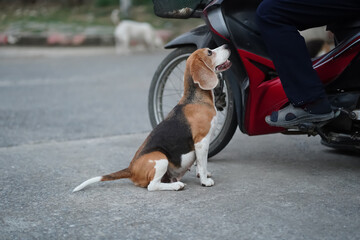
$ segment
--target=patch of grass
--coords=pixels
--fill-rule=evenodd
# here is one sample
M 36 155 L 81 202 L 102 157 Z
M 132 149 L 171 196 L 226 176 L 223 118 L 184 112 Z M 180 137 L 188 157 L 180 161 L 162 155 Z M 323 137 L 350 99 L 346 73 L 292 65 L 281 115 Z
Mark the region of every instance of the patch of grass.
M 6 7 L 2 8 L 0 5 L 0 26 L 16 21 L 25 21 L 48 22 L 52 22 L 73 23 L 85 25 L 90 24 L 99 24 L 112 25 L 111 21 L 109 17 L 111 12 L 115 8 L 111 7 L 101 8 L 97 8 L 91 5 L 86 5 L 77 7 L 69 8 L 53 5 L 49 6 L 37 6 L 15 7 Z
M 108 6 L 116 5 L 120 2 L 117 0 L 96 0 L 95 3 L 95 4 L 97 7 L 101 7 Z
M 59 4 L 41 3 L 32 5 L 10 4 L 5 4 L 0 1 L 0 32 L 4 32 L 14 27 L 28 31 L 35 33 L 39 33 L 44 30 L 44 26 L 58 24 L 72 25 L 72 29 L 76 30 L 86 27 L 96 26 L 115 27 L 110 18 L 112 10 L 118 8 L 119 0 L 94 0 L 93 3 L 85 4 L 74 7 L 69 7 Z M 181 20 L 177 19 L 163 19 L 154 15 L 152 1 L 146 0 L 133 0 L 133 5 L 130 14 L 132 20 L 151 23 L 155 28 L 162 29 L 167 29 L 172 31 L 177 35 L 190 29 L 202 23 L 202 20 L 196 19 Z M 120 15 L 120 20 L 125 18 Z

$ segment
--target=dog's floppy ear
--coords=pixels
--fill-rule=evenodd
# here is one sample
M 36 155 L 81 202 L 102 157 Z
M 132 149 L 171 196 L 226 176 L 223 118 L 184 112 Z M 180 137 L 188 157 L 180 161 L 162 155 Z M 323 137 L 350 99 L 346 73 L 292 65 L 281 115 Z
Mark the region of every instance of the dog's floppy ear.
M 190 73 L 195 83 L 199 84 L 200 88 L 204 90 L 210 90 L 214 89 L 217 85 L 218 84 L 218 80 L 217 76 L 213 70 L 199 57 L 197 57 L 192 61 L 190 69 Z

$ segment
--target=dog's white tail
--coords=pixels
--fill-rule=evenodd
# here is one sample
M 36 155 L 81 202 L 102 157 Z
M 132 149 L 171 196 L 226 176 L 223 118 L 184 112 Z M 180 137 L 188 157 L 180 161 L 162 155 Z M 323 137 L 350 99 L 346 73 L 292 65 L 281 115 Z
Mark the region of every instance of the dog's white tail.
M 94 183 L 102 181 L 111 181 L 124 178 L 129 178 L 131 177 L 131 173 L 129 169 L 130 168 L 127 168 L 107 175 L 101 176 L 96 177 L 89 179 L 82 183 L 73 190 L 73 192 L 77 192 L 77 191 L 81 190 L 87 186 Z
M 73 192 L 76 192 L 81 190 L 88 185 L 98 182 L 100 182 L 102 178 L 101 176 L 97 176 L 99 177 L 95 177 L 87 180 L 82 183 L 73 190 Z

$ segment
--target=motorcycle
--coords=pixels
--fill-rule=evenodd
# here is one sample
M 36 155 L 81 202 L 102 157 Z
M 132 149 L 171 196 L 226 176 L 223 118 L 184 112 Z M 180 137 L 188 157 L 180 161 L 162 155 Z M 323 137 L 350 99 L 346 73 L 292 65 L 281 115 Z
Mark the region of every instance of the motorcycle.
M 327 27 L 334 35 L 335 47 L 331 51 L 319 57 L 312 59 L 314 67 L 324 85 L 332 106 L 340 111 L 340 115 L 334 119 L 323 123 L 307 123 L 288 129 L 270 126 L 265 121 L 266 116 L 282 108 L 288 101 L 273 63 L 268 54 L 255 21 L 256 8 L 261 1 L 257 0 L 229 1 L 224 0 L 204 1 L 153 0 L 155 12 L 157 16 L 168 18 L 202 18 L 206 23 L 176 38 L 165 45 L 165 49 L 175 49 L 161 62 L 154 75 L 150 86 L 148 103 L 149 115 L 152 126 L 156 126 L 176 104 L 181 97 L 183 90 L 183 74 L 187 57 L 198 48 L 215 48 L 224 44 L 228 45 L 232 52 L 230 59 L 232 67 L 222 74 L 218 75 L 220 82 L 214 92 L 219 121 L 215 135 L 210 142 L 209 157 L 213 156 L 222 150 L 230 141 L 238 126 L 242 132 L 251 136 L 276 133 L 291 134 L 306 134 L 310 136 L 320 135 L 322 145 L 337 149 L 360 150 L 360 18 L 349 22 L 338 23 Z

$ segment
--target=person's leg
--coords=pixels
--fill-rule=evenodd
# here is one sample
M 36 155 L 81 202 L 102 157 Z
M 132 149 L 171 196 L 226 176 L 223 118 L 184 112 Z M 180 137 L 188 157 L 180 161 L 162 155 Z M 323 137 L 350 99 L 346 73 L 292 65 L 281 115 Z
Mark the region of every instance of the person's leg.
M 331 112 L 331 108 L 326 96 L 323 86 L 315 70 L 313 69 L 311 60 L 307 50 L 305 42 L 298 31 L 313 27 L 329 24 L 340 19 L 355 17 L 359 16 L 360 12 L 360 1 L 356 0 L 344 0 L 340 1 L 336 0 L 264 0 L 259 6 L 257 11 L 258 23 L 263 38 L 279 75 L 286 94 L 293 106 L 298 107 L 305 107 L 305 110 L 314 114 L 322 114 Z

